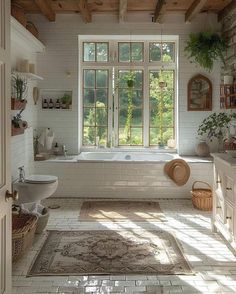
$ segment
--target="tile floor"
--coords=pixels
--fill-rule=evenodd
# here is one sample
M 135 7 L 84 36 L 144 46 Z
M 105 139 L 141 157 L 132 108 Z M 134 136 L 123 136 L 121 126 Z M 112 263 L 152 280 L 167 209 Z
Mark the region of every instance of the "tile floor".
M 151 294 L 168 293 L 183 293 L 187 294 L 200 293 L 210 294 L 213 293 L 236 293 L 236 258 L 219 235 L 211 232 L 210 214 L 205 212 L 200 212 L 193 208 L 190 200 L 158 200 L 169 222 L 164 223 L 153 223 L 149 222 L 137 223 L 129 221 L 116 224 L 106 223 L 100 223 L 78 222 L 78 216 L 82 201 L 81 199 L 49 199 L 44 202 L 44 205 L 57 204 L 61 205 L 61 209 L 50 210 L 50 218 L 47 229 L 70 230 L 83 230 L 112 229 L 116 230 L 133 229 L 162 229 L 174 232 L 180 243 L 186 257 L 195 271 L 195 275 L 179 275 L 175 276 L 171 275 L 167 276 L 159 275 L 142 275 L 96 276 L 30 277 L 26 278 L 26 274 L 31 263 L 45 239 L 45 233 L 36 236 L 33 247 L 20 261 L 13 266 L 13 293 L 21 294 L 38 293 L 100 293 L 147 293 Z

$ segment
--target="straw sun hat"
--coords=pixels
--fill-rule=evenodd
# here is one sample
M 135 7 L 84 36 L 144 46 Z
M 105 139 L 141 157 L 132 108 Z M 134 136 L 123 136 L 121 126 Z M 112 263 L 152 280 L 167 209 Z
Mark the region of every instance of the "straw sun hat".
M 181 186 L 187 183 L 188 180 L 190 175 L 190 168 L 186 161 L 185 161 L 182 159 L 175 159 L 165 164 L 164 169 L 164 171 L 168 176 L 170 178 L 179 186 Z

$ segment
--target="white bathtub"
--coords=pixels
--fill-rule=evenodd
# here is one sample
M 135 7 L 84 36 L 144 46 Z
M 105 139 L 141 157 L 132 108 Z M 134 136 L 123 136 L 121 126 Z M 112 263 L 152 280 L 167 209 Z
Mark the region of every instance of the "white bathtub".
M 77 159 L 79 162 L 84 161 L 106 161 L 131 162 L 163 162 L 171 160 L 178 157 L 178 155 L 176 154 L 165 153 L 143 152 L 84 152 L 80 153 Z

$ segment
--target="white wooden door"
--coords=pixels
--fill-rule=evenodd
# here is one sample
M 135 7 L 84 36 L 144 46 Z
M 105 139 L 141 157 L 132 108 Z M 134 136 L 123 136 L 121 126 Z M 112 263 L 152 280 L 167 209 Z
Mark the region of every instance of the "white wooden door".
M 12 203 L 11 199 L 7 202 L 5 196 L 8 189 L 10 192 L 10 152 L 9 154 L 10 146 L 10 4 L 11 0 L 0 0 L 0 294 L 11 294 L 11 203 Z

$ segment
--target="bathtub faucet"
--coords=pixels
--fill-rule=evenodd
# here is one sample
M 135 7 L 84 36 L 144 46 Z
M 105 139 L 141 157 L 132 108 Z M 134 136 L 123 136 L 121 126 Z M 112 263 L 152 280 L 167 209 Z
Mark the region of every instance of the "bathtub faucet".
M 19 182 L 24 182 L 25 180 L 25 175 L 24 166 L 22 166 L 18 168 L 19 170 Z

